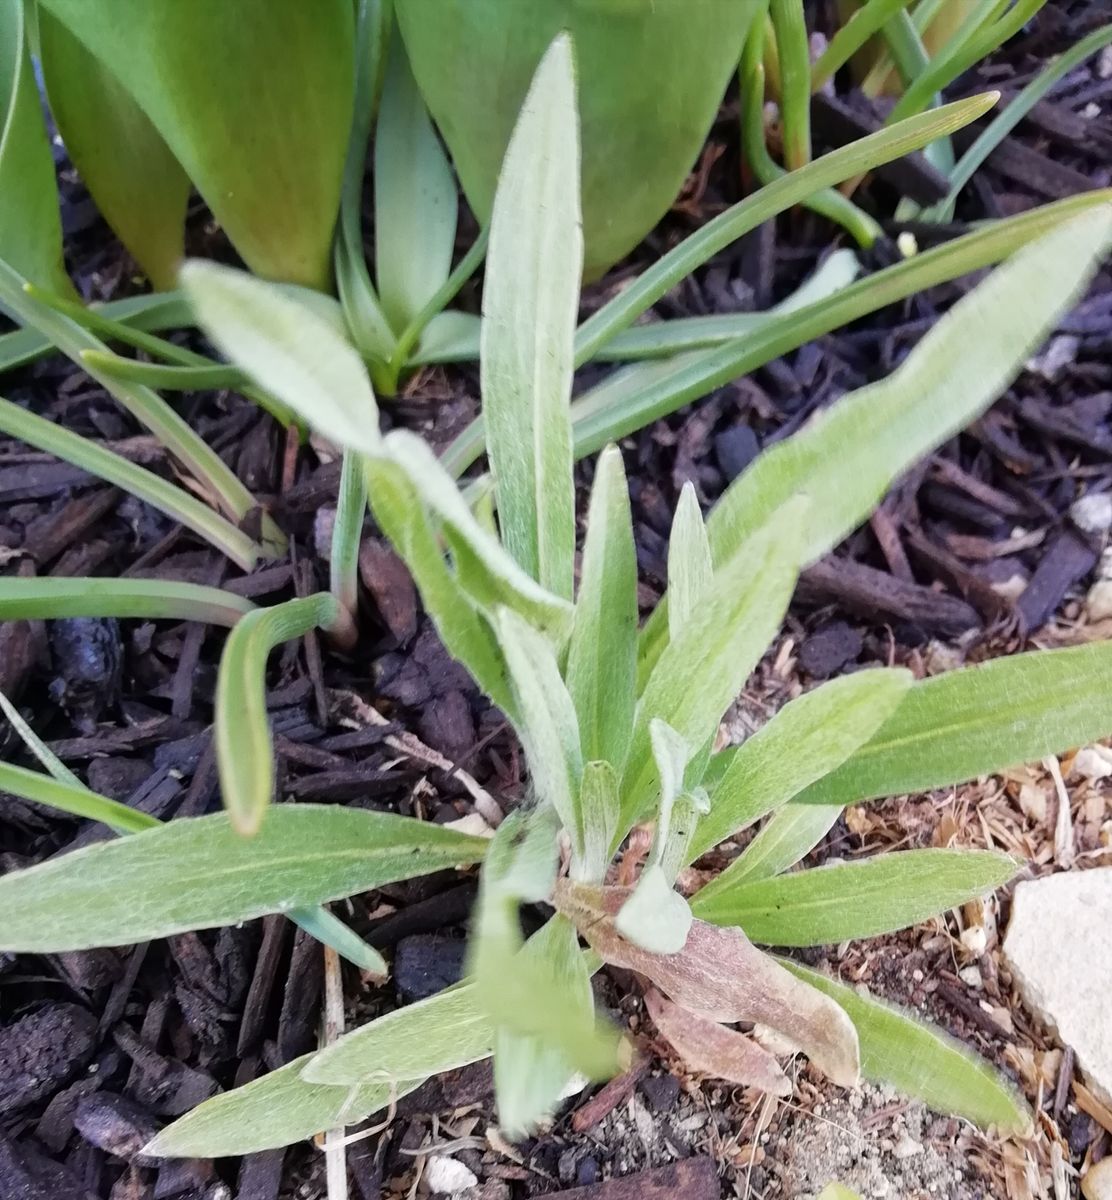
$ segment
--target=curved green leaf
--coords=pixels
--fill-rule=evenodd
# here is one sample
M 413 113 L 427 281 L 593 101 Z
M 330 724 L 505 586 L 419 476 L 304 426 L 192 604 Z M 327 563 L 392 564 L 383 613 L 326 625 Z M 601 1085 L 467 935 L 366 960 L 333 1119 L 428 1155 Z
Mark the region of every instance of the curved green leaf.
M 719 878 L 697 893 L 691 904 L 696 917 L 720 925 L 740 926 L 753 941 L 769 945 L 806 946 L 834 943 L 902 929 L 991 891 L 1013 878 L 1018 863 L 1008 855 L 987 851 L 930 849 L 887 853 L 848 863 L 838 863 L 766 879 L 735 883 Z
M 0 578 L 0 619 L 43 619 L 73 617 L 104 617 L 166 619 L 184 621 L 199 621 L 231 627 L 243 616 L 255 610 L 255 605 L 248 599 L 218 588 L 181 582 L 132 578 L 56 577 L 31 577 L 8 576 Z
M 69 782 L 5 762 L 0 762 L 0 789 L 22 798 L 77 817 L 102 822 L 119 833 L 136 833 L 159 826 L 158 819 L 91 791 L 78 782 Z
M 495 484 L 502 539 L 510 553 L 528 574 L 561 597 L 572 598 L 575 525 L 570 416 L 574 340 L 583 252 L 579 200 L 579 152 L 574 70 L 570 40 L 564 35 L 554 41 L 540 64 L 507 149 L 494 202 L 484 287 L 480 362 L 482 399 L 491 472 Z
M 856 1027 L 860 1044 L 862 1076 L 873 1081 L 891 1085 L 902 1093 L 920 1099 L 938 1112 L 961 1116 L 984 1128 L 995 1126 L 1004 1131 L 1024 1135 L 1031 1127 L 1031 1117 L 1016 1088 L 953 1038 L 880 1001 L 795 962 L 781 958 L 781 964 L 799 978 L 839 1003 Z
M 742 853 L 715 879 L 731 883 L 764 879 L 778 875 L 800 862 L 829 832 L 844 810 L 842 805 L 826 805 L 789 802 L 775 811 Z
M 44 7 L 69 29 L 125 86 L 197 187 L 248 266 L 259 274 L 323 289 L 329 284 L 331 248 L 354 95 L 354 18 L 352 0 L 240 0 L 230 5 L 223 0 L 115 0 L 109 5 L 90 5 L 84 0 L 40 0 Z
M 840 767 L 799 794 L 798 803 L 845 805 L 884 796 L 926 791 L 951 785 L 1090 743 L 1112 734 L 1112 692 L 1107 685 L 1112 667 L 1112 641 L 998 658 L 981 665 L 959 669 L 916 683 L 888 722 Z
M 389 814 L 323 805 L 277 805 L 257 837 L 245 841 L 232 827 L 227 815 L 181 819 L 120 840 L 93 845 L 0 877 L 1 947 L 18 952 L 43 953 L 143 941 L 186 931 L 232 924 L 274 912 L 284 913 L 346 897 L 389 883 L 480 860 L 486 851 L 486 841 L 431 824 Z
M 133 98 L 112 72 L 45 7 L 38 6 L 38 32 L 43 73 L 51 110 L 69 156 L 105 219 L 157 289 L 172 289 L 183 256 L 186 208 L 191 188 L 188 176 Z

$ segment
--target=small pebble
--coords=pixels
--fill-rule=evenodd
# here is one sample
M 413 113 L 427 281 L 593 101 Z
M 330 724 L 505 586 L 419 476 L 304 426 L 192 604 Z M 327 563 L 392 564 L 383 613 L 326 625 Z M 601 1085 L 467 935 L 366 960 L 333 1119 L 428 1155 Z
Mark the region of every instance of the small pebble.
M 649 1076 L 642 1080 L 639 1086 L 642 1093 L 651 1108 L 658 1113 L 665 1113 L 671 1111 L 675 1106 L 679 1098 L 680 1088 L 678 1080 L 670 1074 L 655 1076 Z
M 892 1154 L 898 1160 L 903 1161 L 923 1153 L 923 1146 L 912 1138 L 905 1132 L 900 1137 L 893 1149 Z
M 835 621 L 825 625 L 804 641 L 799 652 L 799 664 L 804 671 L 815 678 L 822 679 L 830 677 L 847 664 L 857 659 L 861 653 L 863 644 L 861 634 L 845 622 Z
M 1070 515 L 1075 525 L 1084 532 L 1093 533 L 1107 532 L 1112 526 L 1112 492 L 1092 492 L 1082 496 L 1070 506 Z
M 424 1181 L 431 1193 L 438 1194 L 450 1194 L 463 1191 L 477 1186 L 478 1182 L 477 1176 L 468 1168 L 456 1159 L 435 1155 L 428 1159 L 424 1175 Z
M 1112 1200 L 1112 1158 L 1105 1158 L 1088 1172 L 1082 1180 L 1081 1187 L 1082 1193 L 1086 1200 Z

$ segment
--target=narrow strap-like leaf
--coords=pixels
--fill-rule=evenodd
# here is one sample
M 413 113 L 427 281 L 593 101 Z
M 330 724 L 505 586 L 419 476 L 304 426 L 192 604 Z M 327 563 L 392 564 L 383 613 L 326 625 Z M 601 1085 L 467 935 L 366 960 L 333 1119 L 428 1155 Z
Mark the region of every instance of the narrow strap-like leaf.
M 68 577 L 33 577 L 12 576 L 0 578 L 0 619 L 41 619 L 75 617 L 106 617 L 160 619 L 180 621 L 199 621 L 230 627 L 256 607 L 251 601 L 227 590 L 184 582 L 130 578 Z
M 1015 875 L 1018 863 L 1010 856 L 988 851 L 928 849 L 888 853 L 849 863 L 838 863 L 761 880 L 710 884 L 693 898 L 692 908 L 698 918 L 720 925 L 740 926 L 753 941 L 770 945 L 805 946 L 835 943 L 902 929 L 958 906 L 1005 883 Z
M 778 875 L 800 862 L 830 831 L 844 810 L 841 805 L 788 803 L 775 811 L 762 828 L 734 862 L 711 883 L 725 888 L 736 883 L 765 879 Z
M 668 547 L 668 585 L 670 634 L 674 638 L 679 635 L 709 588 L 714 569 L 705 526 L 693 484 L 687 480 L 682 489 L 673 520 Z
M 510 552 L 529 575 L 558 595 L 571 599 L 575 534 L 570 411 L 574 337 L 583 257 L 579 189 L 579 149 L 571 39 L 561 34 L 542 58 L 507 150 L 494 203 L 484 289 L 480 361 L 489 458 L 497 492 L 502 536 Z

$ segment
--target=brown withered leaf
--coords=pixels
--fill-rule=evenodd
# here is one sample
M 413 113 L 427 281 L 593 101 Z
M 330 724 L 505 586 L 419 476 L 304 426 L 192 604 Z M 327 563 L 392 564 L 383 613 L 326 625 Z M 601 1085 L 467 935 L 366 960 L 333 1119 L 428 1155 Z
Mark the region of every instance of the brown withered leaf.
M 650 954 L 621 937 L 613 920 L 631 892 L 628 888 L 591 886 L 560 880 L 554 898 L 556 907 L 573 921 L 584 938 L 606 962 L 641 974 L 684 1010 L 717 1023 L 756 1022 L 776 1030 L 801 1049 L 834 1083 L 851 1088 L 859 1079 L 860 1054 L 856 1029 L 841 1006 L 796 978 L 753 945 L 739 928 L 714 926 L 699 920 L 693 922 L 686 944 L 677 954 Z
M 692 1070 L 744 1086 L 754 1086 L 774 1095 L 785 1096 L 792 1094 L 791 1082 L 774 1057 L 743 1034 L 690 1012 L 669 1000 L 653 987 L 644 996 L 647 1009 L 661 1034 Z

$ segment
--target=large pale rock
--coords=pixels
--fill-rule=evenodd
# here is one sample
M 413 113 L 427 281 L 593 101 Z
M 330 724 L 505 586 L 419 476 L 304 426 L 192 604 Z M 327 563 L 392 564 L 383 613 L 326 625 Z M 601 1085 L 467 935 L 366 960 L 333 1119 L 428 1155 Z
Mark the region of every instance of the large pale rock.
M 1112 994 L 1112 867 L 1060 874 L 1018 884 L 1003 951 L 1029 1007 L 1048 1024 L 1055 1027 L 1062 1042 L 1073 1048 L 1080 1066 L 1106 1103 L 1112 1103 L 1112 1023 L 1109 1019 L 1109 998 Z

